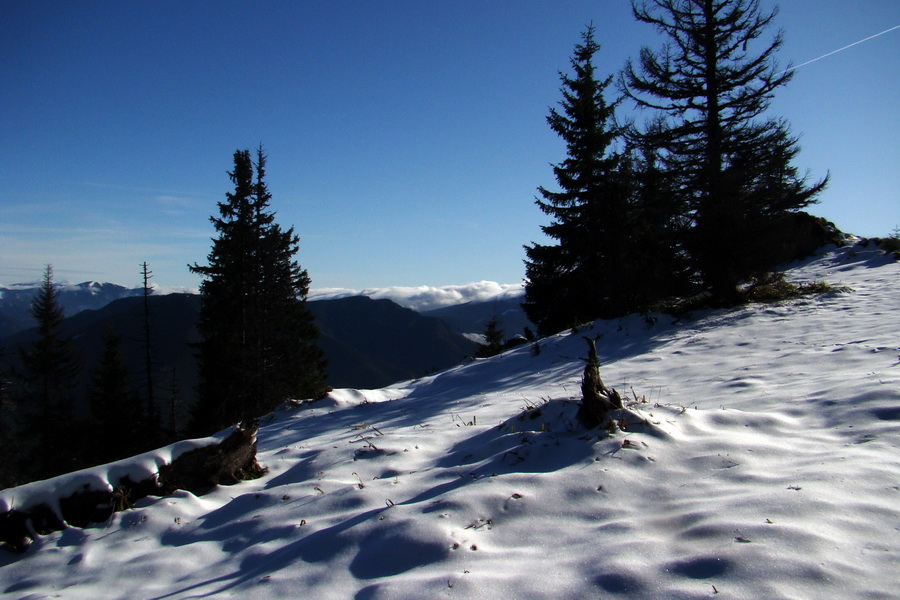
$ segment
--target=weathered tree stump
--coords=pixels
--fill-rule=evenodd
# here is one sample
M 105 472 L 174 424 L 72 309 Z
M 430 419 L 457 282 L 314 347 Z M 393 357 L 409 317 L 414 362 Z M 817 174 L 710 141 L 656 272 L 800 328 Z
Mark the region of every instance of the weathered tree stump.
M 600 363 L 596 348 L 596 338 L 583 337 L 588 344 L 588 354 L 582 380 L 582 402 L 577 415 L 580 422 L 587 428 L 593 428 L 599 426 L 608 426 L 610 411 L 623 408 L 623 403 L 618 393 L 613 389 L 607 388 L 603 382 L 599 372 Z

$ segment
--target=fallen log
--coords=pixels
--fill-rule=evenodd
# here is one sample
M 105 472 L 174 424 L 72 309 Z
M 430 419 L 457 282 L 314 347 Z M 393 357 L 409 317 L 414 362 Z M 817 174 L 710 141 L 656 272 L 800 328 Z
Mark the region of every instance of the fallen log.
M 258 424 L 255 422 L 246 428 L 239 428 L 220 444 L 194 449 L 183 454 L 170 464 L 161 466 L 157 483 L 163 495 L 169 495 L 176 490 L 186 490 L 199 495 L 220 484 L 233 484 L 244 480 L 261 476 L 264 472 L 256 461 Z
M 94 523 L 106 521 L 112 514 L 132 507 L 135 501 L 148 496 L 167 496 L 178 490 L 185 490 L 200 496 L 218 485 L 226 485 L 261 476 L 266 470 L 258 464 L 256 457 L 258 424 L 254 423 L 246 427 L 238 427 L 221 442 L 193 449 L 181 454 L 170 463 L 161 465 L 157 475 L 138 482 L 132 482 L 127 476 L 116 482 L 108 481 L 106 489 L 96 489 L 87 484 L 77 491 L 64 497 L 19 509 L 15 508 L 0 513 L 0 546 L 16 552 L 24 552 L 38 536 L 72 527 L 82 528 Z

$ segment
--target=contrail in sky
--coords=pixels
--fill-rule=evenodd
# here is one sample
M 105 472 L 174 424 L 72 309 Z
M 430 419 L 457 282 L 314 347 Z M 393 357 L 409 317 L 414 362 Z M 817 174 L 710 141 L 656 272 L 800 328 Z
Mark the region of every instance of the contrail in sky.
M 784 73 L 795 70 L 799 68 L 820 60 L 847 49 L 875 38 L 900 28 L 900 24 L 870 36 L 833 51 L 827 53 L 818 57 L 792 67 L 781 72 Z

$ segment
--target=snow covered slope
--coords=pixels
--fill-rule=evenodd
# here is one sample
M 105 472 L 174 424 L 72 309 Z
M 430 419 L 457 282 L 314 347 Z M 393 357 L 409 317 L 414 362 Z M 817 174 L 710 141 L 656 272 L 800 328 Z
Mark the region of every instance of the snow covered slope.
M 662 315 L 652 327 L 639 317 L 596 323 L 592 329 L 545 339 L 537 356 L 527 346 L 425 378 L 374 391 L 339 390 L 320 403 L 277 411 L 263 423 L 259 460 L 271 470 L 265 477 L 196 497 L 187 493 L 147 500 L 102 524 L 46 536 L 23 555 L 0 553 L 0 596 L 7 598 L 310 598 L 325 599 L 453 598 L 812 599 L 896 598 L 900 587 L 900 265 L 873 249 L 833 249 L 787 272 L 791 281 L 823 280 L 853 289 L 801 300 L 702 313 L 676 323 Z M 599 335 L 605 383 L 646 402 L 636 406 L 654 425 L 615 435 L 580 429 L 574 419 L 585 345 L 581 335 Z M 2 494 L 14 504 L 16 489 Z

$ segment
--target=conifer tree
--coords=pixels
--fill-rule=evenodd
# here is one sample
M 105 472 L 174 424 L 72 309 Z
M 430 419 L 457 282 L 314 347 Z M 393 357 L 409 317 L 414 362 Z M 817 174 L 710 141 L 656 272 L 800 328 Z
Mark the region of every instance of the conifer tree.
M 17 485 L 17 451 L 8 412 L 11 407 L 8 403 L 8 396 L 11 384 L 5 361 L 7 352 L 0 346 L 0 454 L 5 458 L 0 463 L 0 489 Z
M 784 120 L 763 117 L 776 90 L 792 79 L 792 70 L 779 70 L 774 58 L 783 41 L 780 32 L 768 43 L 760 40 L 778 12 L 761 13 L 758 0 L 633 0 L 634 17 L 655 27 L 669 39 L 658 53 L 643 47 L 637 66 L 629 61 L 621 77 L 621 88 L 641 107 L 654 110 L 661 117 L 643 135 L 643 142 L 660 150 L 669 180 L 676 184 L 693 225 L 686 245 L 698 274 L 715 295 L 723 299 L 735 298 L 737 283 L 760 266 L 755 262 L 759 241 L 774 218 L 809 205 L 828 182 L 826 178 L 809 186 L 790 163 L 799 149 Z
M 299 238 L 292 228 L 282 231 L 269 207 L 270 196 L 265 179 L 266 157 L 260 146 L 255 166 L 248 149 L 234 153 L 234 169 L 229 175 L 235 187 L 218 206 L 220 216 L 210 218 L 218 233 L 205 266 L 195 264 L 189 268 L 204 277 L 200 289 L 203 302 L 199 323 L 202 340 L 199 346 L 201 378 L 200 397 L 194 415 L 194 433 L 205 433 L 239 421 L 247 422 L 271 410 L 287 398 L 314 398 L 324 392 L 324 361 L 315 341 L 319 333 L 305 302 L 311 279 L 294 258 L 299 248 Z
M 622 170 L 622 153 L 615 147 L 622 134 L 613 114 L 618 101 L 608 104 L 603 96 L 613 77 L 597 80 L 593 60 L 600 47 L 594 39 L 594 28 L 591 24 L 582 35 L 582 42 L 576 46 L 571 63 L 574 75 L 561 74 L 563 100 L 559 110 L 552 108 L 547 119 L 550 126 L 566 143 L 567 158 L 552 169 L 561 191 L 553 192 L 541 186 L 538 207 L 552 218 L 551 225 L 541 226 L 544 234 L 556 241 L 555 245 L 532 244 L 526 247 L 526 300 L 523 306 L 531 321 L 537 324 L 541 333 L 548 334 L 600 317 L 620 313 L 626 309 L 619 291 L 627 286 L 628 273 L 617 258 L 628 249 L 629 237 L 626 221 L 632 194 L 632 183 Z
M 167 389 L 168 395 L 168 424 L 167 435 L 169 439 L 175 440 L 179 439 L 180 434 L 183 428 L 180 421 L 181 395 L 176 369 L 173 367 L 166 370 L 170 379 Z
M 628 245 L 618 257 L 619 267 L 625 275 L 624 283 L 618 291 L 621 305 L 632 311 L 644 311 L 652 309 L 660 301 L 686 294 L 690 291 L 692 283 L 691 270 L 683 247 L 686 234 L 690 228 L 682 198 L 668 177 L 654 148 L 638 144 L 627 149 L 623 158 L 622 177 L 631 181 L 632 193 L 630 208 L 624 221 L 624 226 L 628 232 Z
M 94 371 L 92 384 L 89 394 L 89 404 L 91 419 L 88 429 L 91 433 L 90 457 L 94 463 L 106 462 L 130 456 L 144 450 L 142 440 L 152 439 L 143 427 L 139 400 L 132 386 L 132 381 L 123 352 L 121 336 L 110 325 L 104 335 L 104 349 L 99 363 Z
M 33 466 L 34 477 L 41 478 L 59 474 L 77 466 L 81 448 L 63 447 L 71 438 L 65 431 L 72 423 L 74 415 L 73 390 L 81 365 L 62 329 L 64 313 L 58 301 L 58 293 L 53 281 L 53 265 L 46 265 L 41 286 L 31 305 L 31 314 L 36 321 L 38 337 L 29 348 L 20 348 L 20 358 L 23 368 L 24 400 L 27 405 L 24 409 L 29 423 L 27 429 L 34 437 L 34 452 L 36 460 Z
M 498 354 L 503 350 L 504 333 L 501 327 L 500 320 L 495 312 L 487 323 L 484 330 L 485 344 L 479 344 L 476 354 L 476 358 L 487 358 Z

